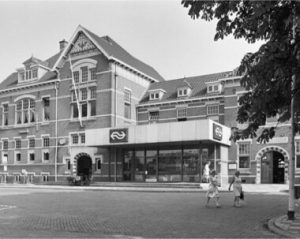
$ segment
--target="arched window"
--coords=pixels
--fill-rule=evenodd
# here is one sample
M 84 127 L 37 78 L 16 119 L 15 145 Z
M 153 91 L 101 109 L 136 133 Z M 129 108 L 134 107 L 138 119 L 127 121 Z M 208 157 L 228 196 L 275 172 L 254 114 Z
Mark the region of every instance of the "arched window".
M 28 98 L 25 98 L 18 100 L 16 103 L 15 113 L 16 117 L 16 124 L 27 124 L 34 123 L 35 121 L 35 101 L 32 99 Z

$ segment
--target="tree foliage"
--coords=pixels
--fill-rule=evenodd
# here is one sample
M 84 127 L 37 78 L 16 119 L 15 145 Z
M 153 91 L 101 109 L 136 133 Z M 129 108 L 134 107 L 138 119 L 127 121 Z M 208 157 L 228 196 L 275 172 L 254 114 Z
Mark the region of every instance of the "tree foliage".
M 278 123 L 287 122 L 291 117 L 291 98 L 296 97 L 300 87 L 299 81 L 300 57 L 299 38 L 300 34 L 300 2 L 283 0 L 271 1 L 209 1 L 183 0 L 182 5 L 189 9 L 188 14 L 194 19 L 199 18 L 209 21 L 215 19 L 217 20 L 216 33 L 214 39 L 218 40 L 232 34 L 236 39 L 244 38 L 248 43 L 253 43 L 259 40 L 265 41 L 256 53 L 247 53 L 242 60 L 238 70 L 242 77 L 241 84 L 247 91 L 239 100 L 240 107 L 238 111 L 237 120 L 240 123 L 247 123 L 248 127 L 242 130 L 238 129 L 233 129 L 232 138 L 234 140 L 257 137 L 256 133 L 260 126 L 264 124 L 267 117 L 277 117 Z M 264 127 L 257 140 L 261 142 L 267 141 L 275 135 L 275 127 Z M 296 82 L 295 89 L 292 93 L 292 77 L 296 77 Z M 295 112 L 300 112 L 298 99 L 295 108 Z M 295 127 L 298 132 L 300 127 Z

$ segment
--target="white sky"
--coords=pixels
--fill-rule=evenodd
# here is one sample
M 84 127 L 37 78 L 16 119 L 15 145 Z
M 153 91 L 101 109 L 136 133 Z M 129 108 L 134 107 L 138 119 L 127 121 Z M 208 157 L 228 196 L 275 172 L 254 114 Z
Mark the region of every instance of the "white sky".
M 100 36 L 109 35 L 132 55 L 155 68 L 165 79 L 172 79 L 232 70 L 238 66 L 245 53 L 257 51 L 261 43 L 255 44 L 249 44 L 243 40 L 235 40 L 231 37 L 215 42 L 214 38 L 216 23 L 202 20 L 193 20 L 187 15 L 188 10 L 181 5 L 179 0 L 150 0 L 146 1 L 134 0 L 72 1 L 6 1 L 0 0 L 0 29 L 1 33 L 0 44 L 0 82 L 22 65 L 22 63 L 33 55 L 43 61 L 58 52 L 59 48 L 58 42 L 63 39 L 69 40 L 79 24 Z

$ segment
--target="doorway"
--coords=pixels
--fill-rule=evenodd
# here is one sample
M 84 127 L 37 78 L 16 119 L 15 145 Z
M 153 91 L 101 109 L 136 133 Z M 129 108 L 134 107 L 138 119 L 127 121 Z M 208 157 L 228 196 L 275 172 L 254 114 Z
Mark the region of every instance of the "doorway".
M 264 184 L 283 184 L 284 182 L 284 168 L 285 166 L 284 157 L 281 153 L 274 151 L 269 151 L 264 154 L 261 158 L 261 183 Z
M 88 183 L 90 182 L 92 174 L 92 159 L 87 155 L 81 155 L 77 160 L 77 175 L 81 177 L 83 182 Z

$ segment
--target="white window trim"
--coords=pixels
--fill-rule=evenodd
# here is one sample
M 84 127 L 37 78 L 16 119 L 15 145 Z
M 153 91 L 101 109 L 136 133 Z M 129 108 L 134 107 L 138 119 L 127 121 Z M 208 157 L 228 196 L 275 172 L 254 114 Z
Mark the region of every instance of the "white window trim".
M 44 103 L 43 100 L 45 98 L 49 98 L 49 109 L 51 106 L 51 95 L 43 95 L 41 98 L 41 100 L 42 104 Z M 43 104 L 42 107 L 42 118 L 43 116 L 42 121 L 44 122 L 48 122 L 51 120 L 49 119 L 50 120 L 45 120 L 45 111 L 44 106 Z
M 220 105 L 207 105 L 207 115 L 210 116 L 215 115 L 219 115 L 219 109 L 220 111 L 219 106 Z M 209 113 L 209 108 L 214 108 L 212 107 L 217 108 L 217 113 Z
M 245 170 L 250 170 L 251 166 L 251 143 L 245 140 L 246 141 L 243 141 L 237 142 L 237 156 L 238 160 L 237 161 L 238 169 L 242 171 Z M 245 168 L 240 168 L 240 156 L 248 156 L 249 158 L 249 167 Z M 248 144 L 249 146 L 249 154 L 241 154 L 239 153 L 240 145 L 241 144 Z
M 49 163 L 50 161 L 50 153 L 49 149 L 43 149 L 41 150 L 42 154 L 42 162 L 45 163 Z M 48 153 L 49 155 L 49 160 L 45 160 L 44 155 L 44 153 Z
M 9 145 L 9 139 L 7 138 L 1 138 L 2 147 L 1 147 L 3 151 L 8 151 Z M 4 142 L 2 141 L 7 141 L 8 143 L 8 148 L 6 149 L 4 149 Z
M 28 150 L 27 154 L 28 160 L 27 161 L 28 163 L 32 163 L 36 162 L 36 155 L 35 150 Z M 30 154 L 34 154 L 34 160 L 30 160 Z
M 69 138 L 70 146 L 82 146 L 86 145 L 86 135 L 85 131 L 80 131 L 78 132 L 70 132 L 69 134 Z M 73 144 L 73 140 L 72 135 L 77 135 L 78 137 L 78 142 L 77 144 Z M 85 143 L 81 143 L 81 135 L 84 134 L 85 136 Z

